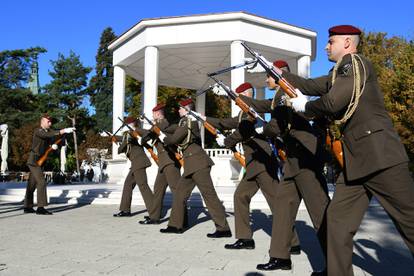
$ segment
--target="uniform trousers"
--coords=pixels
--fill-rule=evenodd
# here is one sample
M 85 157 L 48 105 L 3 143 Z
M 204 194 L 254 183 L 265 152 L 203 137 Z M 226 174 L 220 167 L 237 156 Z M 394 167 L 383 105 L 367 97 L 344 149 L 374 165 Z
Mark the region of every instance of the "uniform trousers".
M 328 275 L 343 276 L 353 275 L 352 263 L 353 245 L 353 238 L 359 227 L 365 212 L 368 207 L 370 200 L 373 195 L 377 199 L 391 218 L 406 244 L 414 257 L 414 183 L 409 171 L 407 163 L 402 163 L 393 167 L 385 169 L 363 178 L 353 181 L 347 181 L 345 177 L 345 182 L 337 185 L 335 193 L 327 212 L 328 238 Z
M 169 164 L 162 169 L 162 171 L 159 171 L 156 177 L 154 187 L 154 193 L 152 206 L 150 212 L 149 210 L 149 215 L 152 220 L 158 220 L 160 219 L 163 203 L 163 201 L 167 187 L 169 186 L 174 198 L 176 193 L 178 182 L 180 178 L 180 169 L 173 164 Z
M 131 211 L 131 206 L 133 190 L 137 184 L 140 191 L 144 201 L 144 203 L 148 211 L 150 212 L 154 196 L 153 193 L 148 185 L 147 180 L 146 169 L 144 168 L 134 170 L 130 170 L 126 178 L 124 183 L 121 201 L 120 206 L 120 211 L 129 212 Z
M 299 206 L 302 199 L 303 199 L 312 221 L 314 227 L 317 232 L 318 238 L 323 251 L 326 256 L 326 213 L 330 200 L 327 191 L 327 185 L 325 179 L 322 174 L 307 168 L 302 168 L 296 176 L 286 179 L 280 183 L 276 197 L 276 203 L 275 214 L 276 220 L 273 225 L 272 236 L 270 248 L 270 256 L 275 258 L 290 259 L 290 242 L 294 233 L 294 225 Z
M 43 207 L 48 205 L 47 200 L 47 195 L 46 184 L 43 173 L 43 169 L 38 166 L 29 165 L 30 174 L 27 185 L 24 203 L 24 208 L 32 208 L 33 206 L 34 192 L 37 188 L 37 207 Z
M 207 167 L 197 171 L 190 175 L 185 177 L 182 176 L 178 182 L 176 196 L 174 196 L 171 214 L 168 226 L 176 227 L 180 229 L 183 228 L 186 203 L 191 194 L 191 193 L 195 186 L 199 189 L 202 197 L 205 203 L 209 213 L 218 231 L 226 231 L 230 229 L 226 218 L 225 208 L 219 199 L 213 184 L 210 174 L 211 167 Z

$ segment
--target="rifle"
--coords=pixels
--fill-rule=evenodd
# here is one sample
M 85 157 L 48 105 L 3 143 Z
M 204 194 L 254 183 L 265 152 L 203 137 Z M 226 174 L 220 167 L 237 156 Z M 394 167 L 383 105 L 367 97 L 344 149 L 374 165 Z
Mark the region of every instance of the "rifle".
M 151 126 L 152 127 L 152 131 L 158 136 L 162 133 L 161 129 L 148 118 L 145 114 L 141 114 L 141 118 L 142 118 L 148 122 Z M 175 151 L 174 152 L 176 160 L 180 163 L 181 167 L 185 166 L 184 165 L 184 161 L 183 158 L 181 154 Z
M 327 129 L 326 142 L 327 145 L 333 154 L 335 158 L 339 164 L 342 169 L 344 166 L 344 162 L 343 153 L 342 144 L 340 139 L 336 139 L 329 130 L 330 129 Z
M 207 75 L 214 80 L 217 84 L 221 86 L 233 101 L 240 107 L 242 111 L 248 114 L 250 118 L 256 121 L 256 120 L 260 120 L 262 123 L 266 123 L 266 121 L 251 107 L 246 103 L 233 91 L 221 81 L 216 79 L 215 77 L 209 74 Z M 286 161 L 287 157 L 285 151 L 281 149 L 277 149 L 277 154 L 280 158 L 282 161 Z M 273 144 L 270 140 L 268 144 Z
M 38 166 L 42 166 L 47 159 L 49 153 L 53 151 L 52 145 L 50 145 L 46 150 L 44 154 L 36 161 L 36 163 Z M 63 134 L 60 138 L 53 143 L 54 144 L 59 145 L 65 138 L 65 134 Z
M 266 73 L 272 77 L 278 84 L 287 95 L 291 98 L 297 97 L 297 93 L 299 90 L 292 85 L 280 74 L 272 67 L 274 66 L 269 66 L 265 58 L 261 55 L 254 51 L 242 41 L 241 44 L 250 54 L 254 56 L 258 63 L 265 69 Z M 342 145 L 340 141 L 341 140 L 333 139 L 328 132 L 327 138 L 327 143 L 339 164 L 343 167 L 343 156 Z M 329 136 L 329 143 L 328 141 Z
M 118 144 L 118 142 L 115 135 L 108 131 L 104 130 L 103 130 L 108 136 L 109 137 L 110 137 L 112 143 L 114 143 Z
M 143 146 L 147 149 L 155 163 L 158 165 L 159 159 L 158 161 L 158 157 L 154 152 L 151 146 L 146 143 Z M 120 118 L 118 117 L 119 120 L 122 121 L 125 126 L 131 131 L 131 134 L 134 138 L 139 139 L 137 138 L 141 137 L 137 131 L 133 129 Z
M 214 136 L 217 137 L 218 135 L 222 135 L 222 133 L 217 129 L 205 120 L 196 114 L 190 109 L 186 106 L 180 106 L 183 108 L 187 110 L 191 116 L 192 116 L 200 122 L 203 123 L 204 127 Z M 238 160 L 242 167 L 243 165 L 244 169 L 246 166 L 245 157 L 233 147 L 231 149 L 236 160 Z
M 248 46 L 244 43 L 246 42 L 241 42 L 241 44 L 257 61 L 265 70 L 267 74 L 271 76 L 278 84 L 282 89 L 290 98 L 294 98 L 297 97 L 297 89 L 296 89 L 280 74 L 272 67 L 274 66 L 269 66 L 266 59 L 261 55 L 254 51 Z
M 208 76 L 209 77 L 225 73 L 229 71 L 243 67 L 245 67 L 249 65 L 254 63 L 253 68 L 255 67 L 258 61 L 254 59 L 250 60 L 247 60 L 244 62 L 240 64 L 229 67 L 219 70 L 215 72 L 209 73 Z
M 220 80 L 216 79 L 213 75 L 208 74 L 208 76 L 214 80 L 217 84 L 223 88 L 223 89 L 228 95 L 236 104 L 238 106 L 239 106 L 242 111 L 249 115 L 250 118 L 255 121 L 258 120 L 265 122 L 265 120 L 251 107 L 247 104 L 233 91 L 226 85 Z

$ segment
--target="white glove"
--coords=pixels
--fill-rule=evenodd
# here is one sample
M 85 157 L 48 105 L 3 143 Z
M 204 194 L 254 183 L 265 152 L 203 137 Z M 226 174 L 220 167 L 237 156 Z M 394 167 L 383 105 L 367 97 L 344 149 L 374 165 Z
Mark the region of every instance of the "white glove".
M 73 133 L 76 129 L 73 127 L 68 127 L 70 128 L 66 128 L 62 129 L 64 130 L 64 133 L 69 134 L 69 133 Z
M 226 91 L 219 85 L 214 85 L 212 89 L 213 93 L 219 96 L 227 95 Z
M 224 141 L 226 137 L 224 135 L 220 134 L 218 134 L 216 138 L 216 140 L 217 144 L 221 147 L 224 147 L 225 146 Z
M 51 147 L 53 150 L 57 150 L 58 149 L 58 145 L 56 144 L 52 144 Z
M 137 139 L 139 145 L 142 145 L 142 137 L 140 136 L 138 136 Z
M 256 124 L 255 125 L 255 130 L 258 134 L 262 134 L 263 133 L 263 129 L 265 124 L 265 122 L 264 122 L 260 119 L 258 119 Z
M 256 127 L 255 130 L 257 134 L 262 134 L 263 132 L 263 126 L 259 126 L 261 127 Z
M 291 98 L 290 101 L 292 105 L 292 108 L 297 112 L 304 112 L 305 110 L 306 103 L 309 101 L 309 97 L 302 94 L 300 90 L 296 89 L 297 98 Z
M 162 142 L 164 142 L 164 140 L 166 137 L 166 136 L 162 131 L 158 137 L 158 139 Z

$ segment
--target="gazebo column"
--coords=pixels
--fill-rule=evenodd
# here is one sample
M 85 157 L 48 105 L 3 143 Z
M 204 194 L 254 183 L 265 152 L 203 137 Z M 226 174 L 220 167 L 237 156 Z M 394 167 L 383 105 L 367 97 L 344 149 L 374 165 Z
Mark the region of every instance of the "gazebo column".
M 242 41 L 233 41 L 231 44 L 231 66 L 237 65 L 243 63 L 244 61 L 245 56 L 245 52 L 244 48 L 241 44 Z M 244 68 L 237 68 L 239 69 L 232 70 L 231 73 L 231 89 L 234 90 L 241 84 L 245 82 L 245 75 Z M 232 117 L 233 117 L 237 116 L 240 110 L 240 109 L 232 100 L 231 105 L 231 113 Z
M 297 70 L 298 70 L 297 74 L 302 77 L 307 78 L 311 77 L 310 76 L 310 65 L 311 61 L 310 56 L 302 56 L 297 59 Z
M 195 106 L 196 112 L 201 113 L 199 114 L 205 115 L 206 103 L 206 93 L 202 93 L 204 94 L 199 95 L 196 100 L 196 104 Z M 201 136 L 202 146 L 204 149 L 205 135 L 205 128 L 201 126 L 200 131 L 201 129 Z
M 143 105 L 142 109 L 144 113 L 148 118 L 152 119 L 152 110 L 157 103 L 158 85 L 158 76 L 159 54 L 159 49 L 153 46 L 149 46 L 145 48 L 145 57 L 144 80 L 144 88 L 143 101 Z M 149 128 L 149 124 L 148 126 L 146 122 L 145 128 Z
M 113 132 L 115 132 L 122 124 L 118 117 L 123 118 L 124 114 L 125 102 L 125 84 L 126 74 L 124 69 L 118 66 L 114 66 L 113 94 Z M 118 147 L 116 143 L 112 143 L 112 159 L 119 159 L 118 151 Z

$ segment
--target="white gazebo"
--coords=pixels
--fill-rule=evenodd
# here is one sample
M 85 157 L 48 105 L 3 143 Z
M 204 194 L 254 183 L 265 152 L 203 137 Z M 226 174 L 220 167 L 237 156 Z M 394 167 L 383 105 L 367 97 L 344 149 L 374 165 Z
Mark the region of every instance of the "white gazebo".
M 292 71 L 307 78 L 310 74 L 310 62 L 315 58 L 316 38 L 316 33 L 310 30 L 244 12 L 223 13 L 147 19 L 142 20 L 120 36 L 108 46 L 113 52 L 114 80 L 113 91 L 113 129 L 115 130 L 122 124 L 117 118 L 124 115 L 125 83 L 126 75 L 143 82 L 143 96 L 142 111 L 149 117 L 153 116 L 151 110 L 156 104 L 158 85 L 200 90 L 212 83 L 205 74 L 227 67 L 243 63 L 245 57 L 250 57 L 241 44 L 242 40 L 269 60 L 282 59 L 288 62 Z M 240 68 L 219 76 L 221 80 L 228 84 L 234 89 L 243 82 L 251 82 L 257 89 L 256 97 L 264 98 L 265 73 L 246 73 L 246 69 Z M 204 115 L 205 109 L 205 94 L 196 98 L 196 110 Z M 117 146 L 113 145 L 113 162 L 122 158 L 117 155 Z M 233 103 L 232 108 L 232 115 L 237 114 L 238 109 Z

